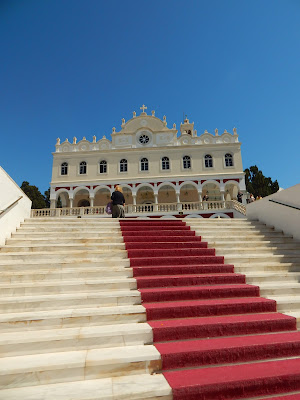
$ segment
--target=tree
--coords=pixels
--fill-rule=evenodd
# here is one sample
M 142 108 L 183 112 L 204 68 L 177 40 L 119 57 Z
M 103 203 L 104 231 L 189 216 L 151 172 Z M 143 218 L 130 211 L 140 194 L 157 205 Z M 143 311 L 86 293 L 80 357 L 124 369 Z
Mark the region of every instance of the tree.
M 44 196 L 43 196 L 45 201 L 46 207 L 46 208 L 50 208 L 50 188 L 44 192 Z
M 278 191 L 280 187 L 276 179 L 274 183 L 270 177 L 265 177 L 262 172 L 258 168 L 255 164 L 249 168 L 245 169 L 245 178 L 246 188 L 248 192 L 253 194 L 255 198 L 259 195 L 263 197 L 270 195 Z
M 47 207 L 45 201 L 44 197 L 36 186 L 30 185 L 28 181 L 23 181 L 21 187 L 21 188 L 25 194 L 29 197 L 32 202 L 32 209 L 39 209 Z

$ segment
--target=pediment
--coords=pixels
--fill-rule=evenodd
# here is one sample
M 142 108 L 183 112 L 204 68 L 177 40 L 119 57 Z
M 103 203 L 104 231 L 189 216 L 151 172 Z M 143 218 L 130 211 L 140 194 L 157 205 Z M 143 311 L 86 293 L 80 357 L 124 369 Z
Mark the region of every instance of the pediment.
M 123 125 L 121 131 L 118 133 L 134 133 L 142 129 L 146 129 L 151 131 L 154 132 L 166 130 L 169 130 L 164 122 L 158 118 L 154 116 L 145 115 L 141 115 L 131 119 Z

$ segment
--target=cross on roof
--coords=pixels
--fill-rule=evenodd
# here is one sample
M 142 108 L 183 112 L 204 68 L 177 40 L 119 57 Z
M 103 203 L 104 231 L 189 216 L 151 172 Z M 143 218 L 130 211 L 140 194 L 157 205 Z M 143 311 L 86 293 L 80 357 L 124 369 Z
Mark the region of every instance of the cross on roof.
M 148 108 L 143 104 L 142 107 L 139 108 L 141 109 L 143 113 L 146 111 L 144 110 Z

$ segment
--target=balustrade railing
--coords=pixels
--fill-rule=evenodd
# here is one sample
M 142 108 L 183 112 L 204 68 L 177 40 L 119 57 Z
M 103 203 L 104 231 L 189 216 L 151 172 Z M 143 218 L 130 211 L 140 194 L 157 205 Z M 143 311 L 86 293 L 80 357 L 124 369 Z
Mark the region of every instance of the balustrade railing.
M 141 215 L 150 214 L 159 214 L 166 213 L 173 214 L 179 212 L 192 214 L 191 213 L 202 211 L 212 210 L 212 211 L 228 209 L 235 209 L 245 215 L 246 211 L 245 206 L 238 202 L 233 200 L 229 201 L 211 201 L 191 202 L 171 203 L 149 204 L 125 205 L 125 215 L 137 214 Z M 82 207 L 47 209 L 36 209 L 32 210 L 31 215 L 33 217 L 72 217 L 95 216 L 108 216 L 105 211 L 106 206 L 96 206 L 92 207 Z

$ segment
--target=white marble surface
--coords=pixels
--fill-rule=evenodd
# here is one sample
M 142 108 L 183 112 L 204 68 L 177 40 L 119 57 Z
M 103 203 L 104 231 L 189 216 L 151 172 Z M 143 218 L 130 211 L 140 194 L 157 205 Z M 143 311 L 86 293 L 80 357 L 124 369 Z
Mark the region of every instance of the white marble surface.
M 0 391 L 0 395 L 6 400 L 136 400 L 160 398 L 162 400 L 172 400 L 172 396 L 171 389 L 163 375 L 158 374 L 154 375 L 143 374 L 141 375 L 134 375 L 126 377 L 116 377 L 103 379 L 89 380 L 32 387 L 25 387 L 21 388 L 4 390 Z

